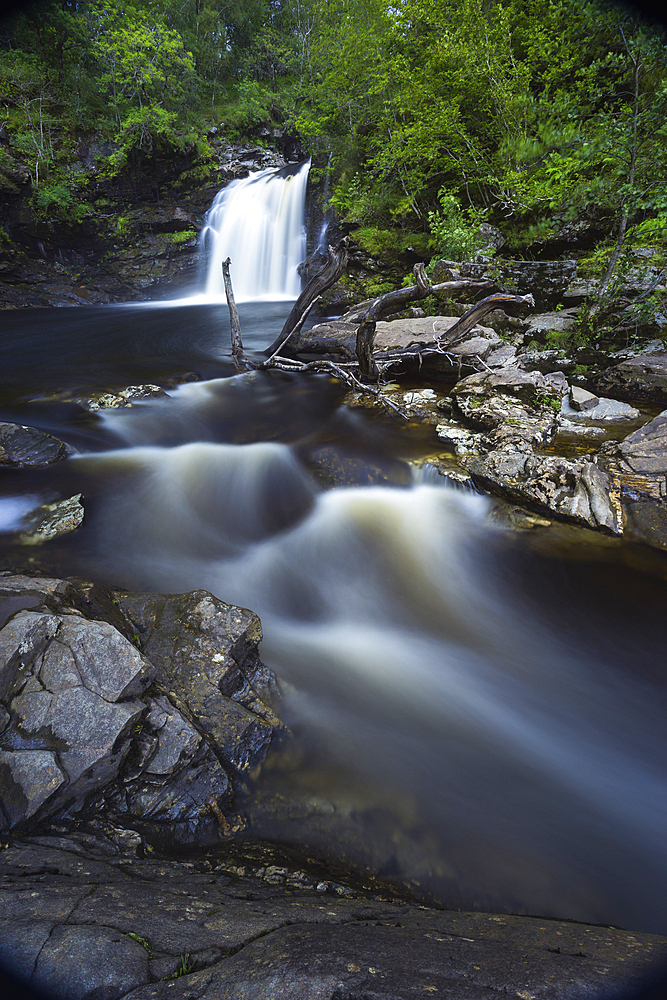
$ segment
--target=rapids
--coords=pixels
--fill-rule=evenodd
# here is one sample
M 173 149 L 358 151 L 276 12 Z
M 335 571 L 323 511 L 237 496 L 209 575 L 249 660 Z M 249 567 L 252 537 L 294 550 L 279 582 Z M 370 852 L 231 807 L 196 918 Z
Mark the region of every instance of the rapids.
M 157 306 L 25 312 L 8 318 L 7 385 L 0 417 L 49 429 L 78 448 L 78 455 L 49 469 L 1 470 L 6 547 L 10 553 L 18 518 L 36 500 L 83 493 L 86 515 L 80 530 L 41 549 L 53 573 L 82 575 L 134 588 L 179 592 L 200 587 L 259 613 L 264 628 L 263 656 L 285 685 L 285 714 L 302 746 L 298 767 L 277 761 L 252 790 L 259 803 L 251 833 L 297 842 L 380 869 L 399 880 L 414 880 L 446 905 L 536 913 L 667 932 L 667 779 L 664 666 L 667 594 L 663 556 L 577 529 L 545 529 L 518 535 L 493 525 L 489 498 L 453 489 L 438 477 L 418 475 L 409 460 L 438 447 L 435 436 L 342 404 L 342 389 L 329 379 L 271 373 L 232 377 L 223 312 L 217 307 Z M 73 399 L 82 384 L 161 380 L 194 366 L 207 378 L 168 389 L 169 396 L 126 409 L 88 414 Z M 268 344 L 281 320 L 279 307 L 249 307 L 241 314 L 250 342 Z M 315 461 L 322 449 L 354 464 L 357 485 L 326 488 Z M 265 806 L 281 797 L 290 806 L 280 813 Z M 317 831 L 297 818 L 317 811 Z M 356 829 L 361 846 L 344 831 Z

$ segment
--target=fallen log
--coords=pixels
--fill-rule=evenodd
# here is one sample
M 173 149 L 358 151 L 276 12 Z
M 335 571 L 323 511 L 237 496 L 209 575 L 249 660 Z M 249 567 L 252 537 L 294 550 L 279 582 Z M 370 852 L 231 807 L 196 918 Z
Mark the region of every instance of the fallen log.
M 417 263 L 413 270 L 415 276 L 416 284 L 387 293 L 374 301 L 357 329 L 356 340 L 356 351 L 361 378 L 370 381 L 378 381 L 379 371 L 373 357 L 373 348 L 377 322 L 382 316 L 401 308 L 409 302 L 423 298 L 431 294 L 440 295 L 465 288 L 492 288 L 492 281 L 455 280 L 432 285 L 426 275 L 423 263 Z M 461 336 L 477 323 L 482 316 L 495 306 L 489 306 L 462 332 Z M 456 325 L 458 327 L 472 310 L 469 310 Z
M 348 253 L 348 238 L 344 237 L 335 247 L 328 246 L 328 259 L 322 270 L 310 280 L 297 299 L 285 322 L 280 334 L 265 352 L 270 358 L 274 357 L 284 348 L 292 334 L 300 329 L 309 312 L 319 297 L 341 277 L 347 265 Z

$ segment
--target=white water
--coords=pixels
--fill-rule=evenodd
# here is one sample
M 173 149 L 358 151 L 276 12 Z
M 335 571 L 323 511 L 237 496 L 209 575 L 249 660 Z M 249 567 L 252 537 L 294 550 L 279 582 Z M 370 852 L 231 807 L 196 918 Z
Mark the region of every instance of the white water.
M 296 268 L 306 258 L 306 236 L 304 220 L 306 187 L 310 160 L 293 172 L 287 168 L 258 171 L 241 180 L 233 181 L 219 192 L 207 214 L 200 236 L 200 244 L 207 260 L 205 295 L 208 300 L 224 299 L 221 263 L 229 257 L 232 261 L 230 271 L 236 300 L 242 302 L 262 300 L 275 301 L 298 298 L 302 284 Z
M 321 493 L 291 447 L 274 442 L 233 445 L 199 441 L 173 447 L 141 446 L 75 459 L 73 464 L 109 487 L 97 503 L 95 568 L 131 586 L 174 592 L 201 587 L 260 614 L 265 636 L 261 656 L 289 685 L 288 706 L 302 731 L 318 734 L 328 767 L 371 784 L 381 798 L 435 831 L 433 855 L 423 862 L 405 853 L 400 860 L 403 873 L 434 885 L 450 904 L 521 911 L 655 929 L 667 924 L 667 849 L 667 768 L 664 749 L 664 708 L 647 685 L 631 673 L 635 639 L 632 630 L 607 635 L 581 607 L 566 605 L 573 622 L 554 619 L 551 609 L 531 605 L 531 587 L 493 555 L 499 532 L 487 524 L 488 500 L 441 486 L 339 488 Z M 169 403 L 192 433 L 211 423 L 238 380 L 183 387 Z M 105 421 L 131 442 L 148 442 L 167 406 L 156 402 L 132 414 L 109 413 Z

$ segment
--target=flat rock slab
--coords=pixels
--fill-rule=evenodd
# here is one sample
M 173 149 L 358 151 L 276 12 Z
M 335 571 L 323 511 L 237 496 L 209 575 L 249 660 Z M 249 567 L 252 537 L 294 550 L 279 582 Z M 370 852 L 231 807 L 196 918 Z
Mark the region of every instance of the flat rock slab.
M 566 395 L 562 400 L 560 413 L 563 418 L 576 423 L 587 424 L 605 423 L 603 424 L 626 423 L 637 420 L 641 417 L 640 411 L 628 404 L 614 399 L 593 397 L 599 401 L 586 409 L 578 410 L 571 405 Z
M 195 997 L 199 1000 L 348 1000 L 426 996 L 493 1000 L 499 995 L 551 999 L 620 995 L 622 988 L 637 983 L 667 957 L 667 939 L 654 935 L 539 918 L 439 910 L 349 889 L 344 897 L 316 889 L 307 876 L 303 888 L 229 870 L 222 854 L 182 862 L 114 855 L 107 840 L 79 834 L 61 838 L 14 842 L 0 852 L 0 961 L 27 985 L 49 989 L 54 1000 L 121 1000 L 170 1000 Z

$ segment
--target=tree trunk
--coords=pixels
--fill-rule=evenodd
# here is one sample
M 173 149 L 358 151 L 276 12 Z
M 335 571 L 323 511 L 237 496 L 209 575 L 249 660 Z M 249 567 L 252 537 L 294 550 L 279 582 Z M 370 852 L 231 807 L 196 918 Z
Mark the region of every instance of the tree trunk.
M 377 322 L 382 316 L 401 308 L 409 302 L 423 298 L 430 294 L 437 294 L 467 288 L 490 288 L 493 283 L 489 281 L 458 280 L 431 285 L 425 273 L 424 264 L 415 264 L 413 271 L 417 284 L 387 293 L 373 302 L 357 330 L 356 351 L 361 378 L 370 381 L 378 381 L 379 373 L 373 357 L 373 347 Z
M 236 367 L 241 371 L 246 370 L 250 367 L 243 348 L 241 332 L 240 320 L 234 297 L 230 273 L 231 258 L 227 258 L 222 264 L 222 270 L 226 296 L 230 315 L 232 354 Z
M 287 343 L 291 335 L 300 328 L 316 300 L 341 277 L 347 265 L 348 254 L 347 250 L 348 240 L 346 236 L 334 247 L 328 246 L 328 259 L 321 271 L 310 280 L 299 296 L 285 322 L 280 334 L 265 353 L 271 357 L 275 356 Z

